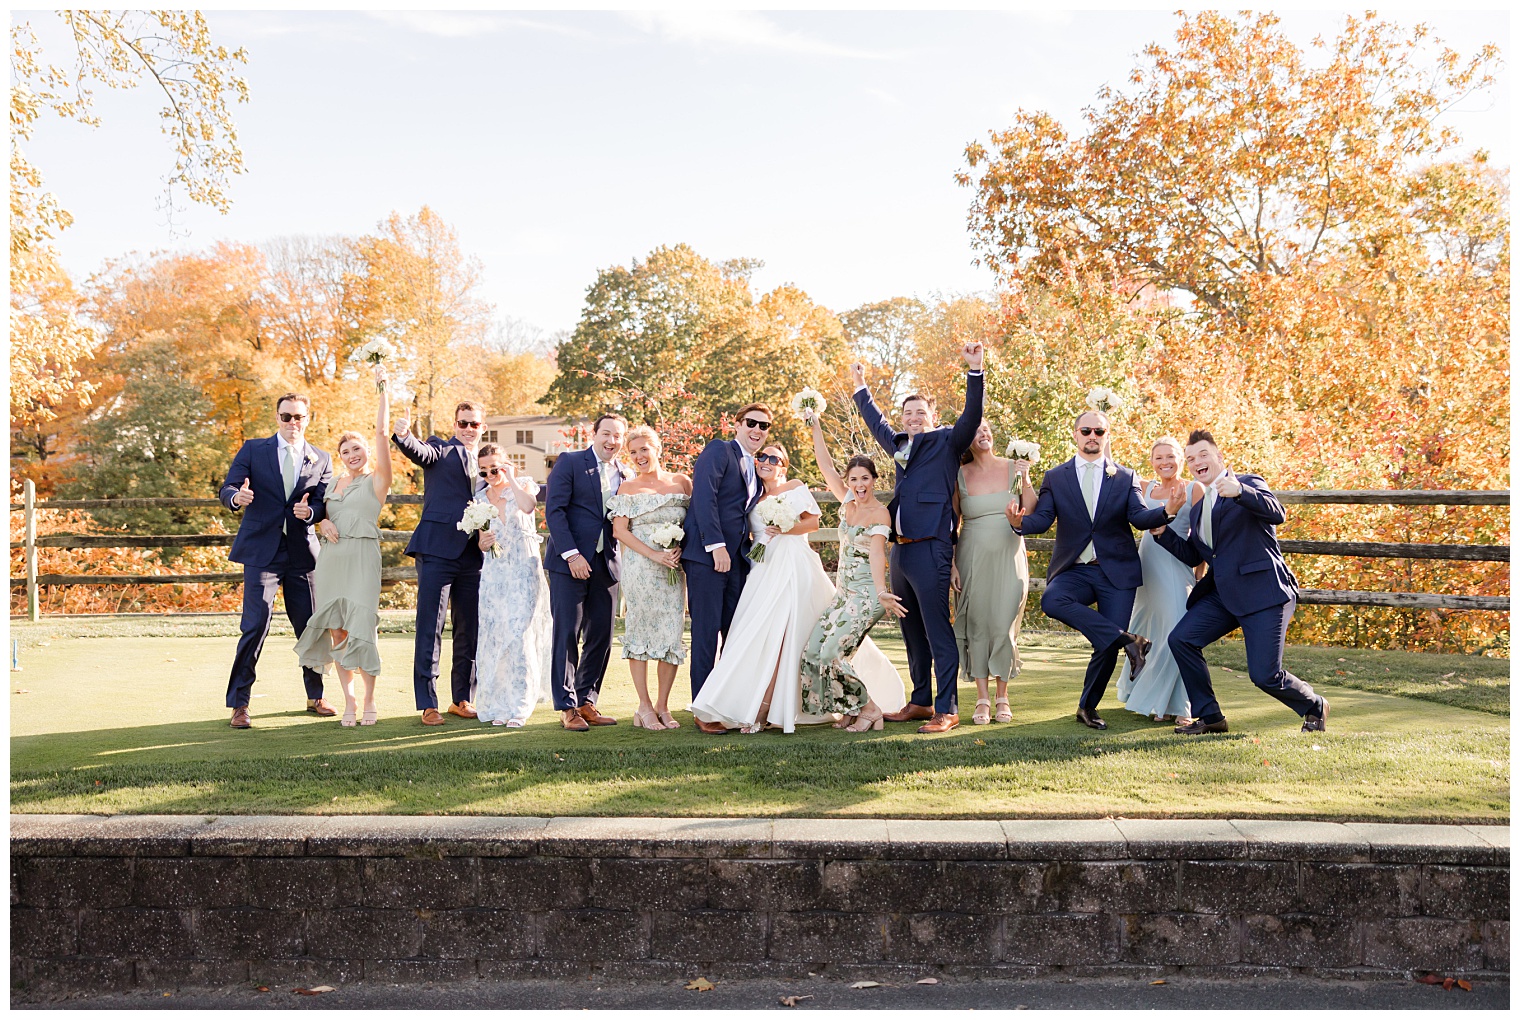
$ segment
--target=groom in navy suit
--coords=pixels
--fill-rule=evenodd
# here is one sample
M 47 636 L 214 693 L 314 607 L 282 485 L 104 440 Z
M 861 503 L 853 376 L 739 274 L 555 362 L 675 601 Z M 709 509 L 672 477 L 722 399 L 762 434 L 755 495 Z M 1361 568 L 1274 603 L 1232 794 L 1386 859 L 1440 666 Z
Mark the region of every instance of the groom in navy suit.
M 276 592 L 283 589 L 287 615 L 299 640 L 312 613 L 314 597 L 313 572 L 319 545 L 313 526 L 324 516 L 324 495 L 332 476 L 330 455 L 305 443 L 304 433 L 310 418 L 310 400 L 304 395 L 289 392 L 277 400 L 278 430 L 275 436 L 245 441 L 237 452 L 218 497 L 230 510 L 244 512 L 228 558 L 244 565 L 244 591 L 240 637 L 227 689 L 226 706 L 232 709 L 231 727 L 250 728 L 248 707 L 258 659 L 271 623 Z M 323 697 L 322 673 L 303 667 L 308 710 L 322 717 L 337 714 Z
M 900 711 L 884 714 L 888 721 L 928 720 L 918 732 L 946 732 L 959 724 L 957 693 L 959 653 L 949 612 L 955 517 L 951 500 L 962 455 L 969 448 L 983 417 L 984 381 L 981 343 L 971 343 L 962 348 L 968 367 L 965 407 L 952 428 L 936 428 L 933 399 L 913 393 L 903 399 L 901 412 L 905 432 L 894 431 L 870 396 L 861 364 L 852 365 L 855 403 L 867 427 L 896 463 L 896 487 L 888 508 L 893 522 L 894 542 L 889 554 L 890 585 L 908 614 L 900 620 L 913 688 L 909 703 Z M 939 681 L 931 712 L 931 666 Z
M 1189 695 L 1194 721 L 1175 730 L 1189 735 L 1229 730 L 1215 695 L 1202 649 L 1239 627 L 1243 635 L 1250 678 L 1254 684 L 1295 711 L 1303 719 L 1302 732 L 1324 731 L 1328 702 L 1282 666 L 1286 630 L 1297 606 L 1297 580 L 1287 567 L 1274 531 L 1286 519 L 1282 505 L 1257 474 L 1236 475 L 1228 469 L 1210 432 L 1197 429 L 1190 434 L 1185 456 L 1191 473 L 1209 489 L 1191 510 L 1190 533 L 1186 541 L 1167 529 L 1165 535 L 1152 531 L 1160 545 L 1190 567 L 1206 561 L 1211 568 L 1190 594 L 1187 611 L 1167 639 Z
M 1017 498 L 1004 510 L 1013 529 L 1024 536 L 1039 535 L 1057 523 L 1057 534 L 1040 608 L 1048 615 L 1083 633 L 1093 648 L 1075 718 L 1084 725 L 1098 730 L 1107 729 L 1097 710 L 1122 650 L 1129 656 L 1134 677 L 1142 670 L 1150 641 L 1126 631 L 1143 574 L 1132 530 L 1160 528 L 1173 519 L 1186 497 L 1182 491 L 1163 507 L 1147 508 L 1134 472 L 1111 461 L 1105 453 L 1110 424 L 1106 414 L 1088 410 L 1077 417 L 1072 434 L 1079 454 L 1045 472 L 1035 508 L 1026 514 Z
M 756 474 L 754 456 L 763 446 L 774 417 L 769 407 L 755 402 L 741 409 L 735 417 L 735 439 L 710 441 L 693 464 L 691 505 L 686 518 L 682 557 L 686 578 L 691 627 L 690 679 L 693 699 L 701 689 L 716 662 L 720 637 L 726 638 L 748 573 L 750 540 L 748 514 L 760 500 L 764 488 Z M 695 720 L 701 731 L 718 735 L 727 731 L 722 723 Z
M 443 725 L 436 688 L 445 612 L 448 608 L 453 630 L 450 714 L 465 718 L 477 717 L 471 703 L 476 645 L 480 575 L 483 556 L 475 537 L 456 528 L 480 484 L 476 454 L 483 424 L 484 406 L 476 401 L 462 401 L 455 407 L 454 435 L 449 441 L 432 435 L 425 443 L 410 434 L 408 419 L 399 416 L 393 424 L 392 442 L 410 460 L 424 469 L 424 499 L 421 518 L 404 553 L 415 559 L 418 576 L 417 617 L 414 651 L 414 698 L 423 725 Z
M 562 454 L 556 459 L 547 481 L 545 514 L 549 535 L 544 562 L 549 581 L 552 628 L 550 684 L 555 707 L 561 714 L 564 729 L 582 732 L 593 726 L 614 725 L 616 720 L 599 712 L 596 705 L 610 656 L 615 620 L 613 589 L 620 581 L 620 554 L 606 510 L 607 500 L 618 491 L 625 473 L 617 458 L 622 448 L 627 426 L 622 416 L 605 412 L 594 421 L 592 441 L 588 449 Z

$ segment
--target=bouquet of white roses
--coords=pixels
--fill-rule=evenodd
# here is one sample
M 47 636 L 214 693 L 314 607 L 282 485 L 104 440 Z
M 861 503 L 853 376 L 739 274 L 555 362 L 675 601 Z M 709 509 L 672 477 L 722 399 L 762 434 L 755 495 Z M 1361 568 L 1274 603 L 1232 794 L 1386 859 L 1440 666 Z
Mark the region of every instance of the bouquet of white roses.
M 1106 414 L 1123 409 L 1124 405 L 1118 394 L 1111 390 L 1103 387 L 1093 387 L 1087 395 L 1087 404 L 1090 409 Z
M 649 540 L 650 544 L 663 550 L 672 550 L 679 546 L 684 539 L 685 533 L 681 527 L 674 523 L 666 523 L 655 529 L 651 534 Z M 672 567 L 667 569 L 667 581 L 673 586 L 678 585 L 680 581 L 681 571 L 679 567 Z
M 805 387 L 796 394 L 791 403 L 792 410 L 806 421 L 811 422 L 814 418 L 821 417 L 827 406 L 825 398 L 817 391 L 809 387 Z
M 1006 456 L 1012 458 L 1026 460 L 1033 464 L 1038 463 L 1041 455 L 1041 447 L 1036 443 L 1015 438 L 1010 440 L 1005 451 Z
M 354 351 L 349 357 L 349 362 L 357 364 L 381 364 L 396 355 L 395 347 L 388 341 L 382 337 L 376 337 L 369 340 Z M 383 392 L 385 383 L 377 382 L 377 391 Z
M 765 524 L 776 527 L 780 532 L 788 532 L 798 524 L 799 516 L 783 493 L 765 498 L 758 504 L 757 511 L 761 519 Z M 766 547 L 771 537 L 762 533 L 756 536 L 749 554 L 751 560 L 758 563 L 763 561 Z
M 466 508 L 462 518 L 456 525 L 457 529 L 468 534 L 489 529 L 500 516 L 498 510 L 493 504 L 483 501 L 472 501 Z M 500 555 L 499 546 L 493 544 L 489 551 L 493 558 Z

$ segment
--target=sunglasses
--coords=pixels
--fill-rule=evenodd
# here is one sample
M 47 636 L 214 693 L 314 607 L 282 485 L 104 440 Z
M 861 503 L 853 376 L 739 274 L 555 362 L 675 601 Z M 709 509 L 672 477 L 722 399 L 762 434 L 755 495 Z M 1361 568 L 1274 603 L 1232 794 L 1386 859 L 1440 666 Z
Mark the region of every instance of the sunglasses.
M 279 412 L 278 417 L 281 422 L 288 423 L 294 421 L 306 421 L 309 415 L 284 412 Z
M 461 429 L 472 428 L 477 429 L 481 427 L 483 423 L 479 421 L 456 420 L 456 427 Z
M 1107 430 L 1101 427 L 1080 427 L 1079 432 L 1084 436 L 1094 435 L 1101 437 L 1105 435 Z
M 766 463 L 776 465 L 780 465 L 783 461 L 780 456 L 767 454 L 763 453 L 755 454 L 755 460 L 759 463 Z
M 485 469 L 480 469 L 478 473 L 481 478 L 494 477 L 505 473 L 502 468 L 493 466 Z
M 740 420 L 746 427 L 758 429 L 762 431 L 768 431 L 772 423 L 769 421 L 758 420 L 746 417 Z

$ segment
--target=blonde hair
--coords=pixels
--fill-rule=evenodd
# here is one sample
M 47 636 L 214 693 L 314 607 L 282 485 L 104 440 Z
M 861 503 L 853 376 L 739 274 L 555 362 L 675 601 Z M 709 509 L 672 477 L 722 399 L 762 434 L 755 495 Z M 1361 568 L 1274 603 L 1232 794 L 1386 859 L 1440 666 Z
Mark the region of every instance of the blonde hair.
M 358 443 L 366 452 L 366 467 L 373 458 L 373 454 L 365 437 L 357 431 L 346 431 L 339 436 L 337 444 L 337 450 L 341 459 L 343 447 L 350 441 Z
M 656 431 L 650 426 L 646 424 L 641 424 L 634 427 L 627 432 L 624 441 L 624 449 L 630 449 L 635 438 L 643 437 L 652 446 L 657 457 L 662 453 L 662 442 Z
M 1184 459 L 1184 449 L 1181 443 L 1174 437 L 1170 435 L 1166 435 L 1154 440 L 1151 446 L 1152 456 L 1157 447 L 1168 446 L 1173 450 L 1177 459 L 1181 463 Z

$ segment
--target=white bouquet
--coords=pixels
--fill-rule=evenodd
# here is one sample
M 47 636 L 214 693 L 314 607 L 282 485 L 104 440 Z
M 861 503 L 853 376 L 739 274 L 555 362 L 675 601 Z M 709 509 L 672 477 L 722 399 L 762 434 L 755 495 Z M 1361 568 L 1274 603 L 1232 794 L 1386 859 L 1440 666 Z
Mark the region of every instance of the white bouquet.
M 1033 464 L 1038 463 L 1041 455 L 1041 447 L 1036 443 L 1015 438 L 1010 440 L 1005 451 L 1005 455 L 1010 458 L 1026 460 Z
M 483 501 L 472 501 L 466 508 L 462 518 L 456 525 L 457 529 L 468 534 L 489 529 L 500 516 L 498 510 L 493 504 Z M 499 546 L 493 544 L 489 551 L 493 558 L 500 555 Z
M 1123 409 L 1124 405 L 1118 394 L 1111 390 L 1103 387 L 1093 387 L 1087 394 L 1087 406 L 1091 409 L 1106 414 Z
M 792 398 L 791 406 L 795 413 L 810 423 L 814 418 L 821 417 L 827 407 L 827 403 L 822 394 L 810 387 L 805 387 Z
M 369 340 L 352 352 L 348 359 L 351 363 L 360 364 L 381 364 L 396 355 L 395 347 L 388 341 L 382 337 L 374 337 Z M 377 390 L 383 392 L 384 384 L 377 381 Z
M 798 524 L 799 516 L 784 494 L 777 494 L 762 500 L 757 507 L 760 518 L 765 524 L 773 526 L 782 532 L 788 532 Z M 756 536 L 749 554 L 750 559 L 755 562 L 762 562 L 769 536 L 762 534 Z
M 674 523 L 666 523 L 655 529 L 650 535 L 649 542 L 657 548 L 668 551 L 676 548 L 684 541 L 685 533 L 680 526 Z M 667 570 L 667 582 L 673 586 L 679 585 L 681 572 L 679 567 L 672 567 Z

